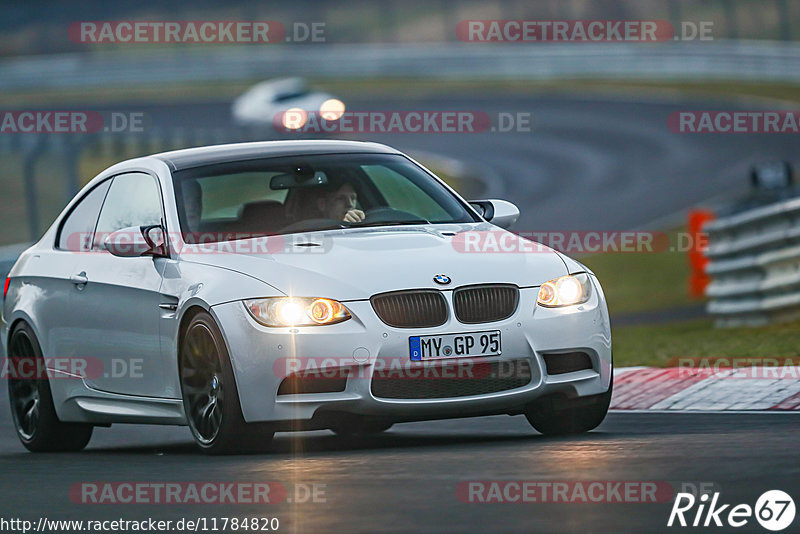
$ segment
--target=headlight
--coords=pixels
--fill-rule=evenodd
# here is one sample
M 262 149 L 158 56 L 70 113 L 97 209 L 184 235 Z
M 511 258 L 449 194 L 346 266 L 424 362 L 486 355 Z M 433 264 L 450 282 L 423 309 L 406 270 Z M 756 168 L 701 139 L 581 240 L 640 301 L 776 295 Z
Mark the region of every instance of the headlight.
M 340 119 L 343 115 L 346 108 L 344 103 L 337 99 L 328 99 L 320 106 L 320 116 L 327 121 L 335 121 Z
M 350 314 L 343 304 L 337 301 L 325 298 L 276 297 L 251 300 L 245 300 L 244 305 L 252 317 L 261 324 L 272 327 L 307 326 L 335 324 L 351 318 Z
M 547 307 L 560 307 L 580 304 L 588 301 L 591 295 L 591 283 L 589 279 L 589 275 L 585 273 L 563 276 L 553 280 L 548 281 L 541 285 L 537 299 L 537 304 Z

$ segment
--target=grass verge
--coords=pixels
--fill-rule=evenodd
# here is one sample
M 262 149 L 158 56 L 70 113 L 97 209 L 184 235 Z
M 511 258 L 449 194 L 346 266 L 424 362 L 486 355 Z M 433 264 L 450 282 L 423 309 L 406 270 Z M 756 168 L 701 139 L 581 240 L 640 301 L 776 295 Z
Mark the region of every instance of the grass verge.
M 666 251 L 647 253 L 605 253 L 582 257 L 580 261 L 588 266 L 598 277 L 606 294 L 610 312 L 612 316 L 681 307 L 695 302 L 688 295 L 689 263 L 685 252 Z M 670 243 L 677 243 L 678 230 L 669 233 Z
M 800 356 L 800 322 L 777 324 L 761 327 L 722 329 L 715 328 L 711 319 L 614 327 L 614 317 L 642 312 L 680 308 L 698 302 L 688 296 L 689 263 L 685 252 L 662 252 L 658 253 L 606 253 L 579 258 L 598 276 L 604 288 L 612 319 L 612 337 L 615 366 L 666 366 L 670 360 L 681 358 L 776 358 L 780 359 Z M 677 243 L 678 230 L 669 233 L 671 243 Z
M 715 329 L 710 319 L 680 323 L 657 324 L 612 328 L 612 336 L 615 367 L 645 365 L 663 367 L 673 358 L 755 358 L 778 359 L 782 362 L 786 359 L 800 357 L 800 322 L 776 324 L 762 327 L 727 329 Z
M 310 87 L 327 91 L 343 97 L 394 95 L 400 94 L 409 99 L 446 94 L 485 94 L 489 95 L 578 94 L 584 98 L 588 95 L 641 96 L 648 98 L 692 98 L 735 99 L 750 98 L 800 102 L 800 86 L 792 83 L 719 81 L 712 82 L 584 79 L 544 80 L 450 80 L 430 78 L 309 78 Z M 264 80 L 258 79 L 152 86 L 104 87 L 68 89 L 36 89 L 6 92 L 3 97 L 6 106 L 40 106 L 46 101 L 47 106 L 94 103 L 158 103 L 218 100 L 232 100 L 254 84 Z

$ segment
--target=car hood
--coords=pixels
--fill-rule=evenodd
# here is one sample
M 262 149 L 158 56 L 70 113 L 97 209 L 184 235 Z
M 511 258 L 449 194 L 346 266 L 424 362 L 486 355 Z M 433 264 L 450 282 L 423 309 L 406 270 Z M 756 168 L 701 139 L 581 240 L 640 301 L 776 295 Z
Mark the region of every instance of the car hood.
M 537 286 L 548 280 L 567 274 L 565 263 L 553 249 L 538 245 L 488 223 L 470 224 L 442 224 L 426 226 L 384 227 L 325 231 L 200 245 L 186 246 L 181 252 L 181 260 L 230 269 L 257 278 L 286 295 L 333 298 L 342 301 L 367 299 L 374 294 L 393 290 L 426 288 L 450 289 L 465 285 L 487 283 L 510 283 L 522 287 Z M 435 275 L 446 275 L 452 281 L 447 285 L 436 284 Z

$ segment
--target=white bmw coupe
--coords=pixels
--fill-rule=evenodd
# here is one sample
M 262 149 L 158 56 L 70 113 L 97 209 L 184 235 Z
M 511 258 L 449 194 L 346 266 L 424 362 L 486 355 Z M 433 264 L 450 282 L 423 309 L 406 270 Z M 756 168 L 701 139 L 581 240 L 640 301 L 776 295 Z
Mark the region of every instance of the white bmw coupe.
M 199 448 L 212 454 L 265 447 L 276 431 L 330 429 L 343 435 L 382 432 L 395 423 L 497 414 L 524 415 L 533 427 L 544 434 L 578 433 L 596 428 L 607 414 L 612 388 L 611 334 L 605 298 L 597 278 L 579 262 L 504 230 L 520 215 L 512 204 L 499 200 L 466 201 L 435 175 L 399 151 L 372 142 L 318 141 L 261 142 L 186 149 L 129 160 L 110 167 L 86 185 L 36 244 L 21 255 L 5 282 L 0 330 L 13 419 L 19 439 L 31 451 L 79 450 L 88 443 L 94 427 L 126 422 L 188 425 Z

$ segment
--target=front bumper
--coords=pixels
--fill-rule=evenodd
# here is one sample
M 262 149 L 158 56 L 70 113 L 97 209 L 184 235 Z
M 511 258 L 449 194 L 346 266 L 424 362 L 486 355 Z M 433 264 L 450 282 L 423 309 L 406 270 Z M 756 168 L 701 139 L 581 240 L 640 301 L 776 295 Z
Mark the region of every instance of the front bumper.
M 376 316 L 369 301 L 344 302 L 354 318 L 336 325 L 294 328 L 271 328 L 262 326 L 252 319 L 240 301 L 213 306 L 212 311 L 221 328 L 230 353 L 244 419 L 249 422 L 309 421 L 330 411 L 381 417 L 395 421 L 406 421 L 488 414 L 520 413 L 525 406 L 541 396 L 559 393 L 571 397 L 591 396 L 607 392 L 612 374 L 611 340 L 608 314 L 602 289 L 592 276 L 595 290 L 587 304 L 558 309 L 548 309 L 536 305 L 538 288 L 521 289 L 519 305 L 515 314 L 507 320 L 476 325 L 463 325 L 452 316 L 443 326 L 433 328 L 401 329 L 387 326 Z M 409 362 L 409 336 L 487 331 L 500 330 L 502 338 L 502 354 L 480 361 L 529 362 L 532 380 L 526 385 L 509 390 L 466 396 L 435 398 L 379 398 L 372 393 L 373 369 L 389 369 Z M 349 375 L 344 390 L 336 392 L 277 395 L 280 384 L 293 369 L 330 368 L 348 368 Z M 542 354 L 565 352 L 582 351 L 590 356 L 594 368 L 548 376 Z M 443 292 L 452 310 L 452 292 Z M 444 362 L 426 362 L 427 365 L 438 365 Z M 447 362 L 467 362 L 460 359 Z

